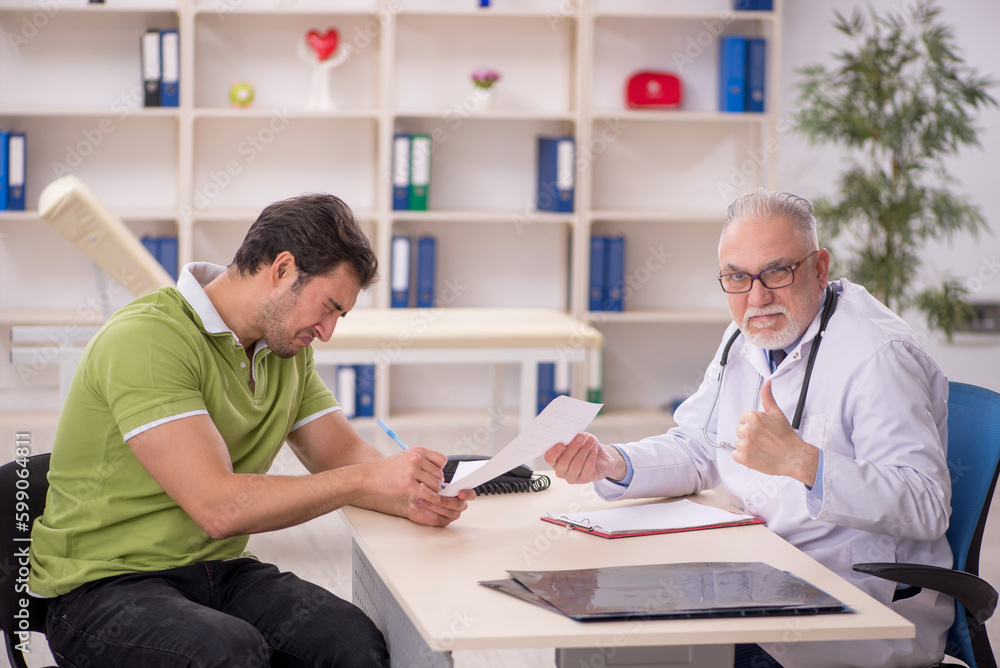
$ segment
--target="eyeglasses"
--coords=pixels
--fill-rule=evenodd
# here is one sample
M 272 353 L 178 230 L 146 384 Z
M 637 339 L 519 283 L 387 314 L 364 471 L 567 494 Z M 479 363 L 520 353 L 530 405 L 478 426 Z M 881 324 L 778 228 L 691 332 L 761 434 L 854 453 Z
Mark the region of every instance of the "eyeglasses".
M 725 293 L 743 293 L 748 292 L 752 289 L 753 281 L 758 280 L 766 289 L 776 289 L 791 285 L 794 281 L 794 271 L 810 257 L 816 253 L 818 249 L 812 252 L 800 261 L 792 265 L 773 267 L 763 271 L 757 275 L 753 275 L 743 272 L 737 272 L 719 275 L 718 279 Z

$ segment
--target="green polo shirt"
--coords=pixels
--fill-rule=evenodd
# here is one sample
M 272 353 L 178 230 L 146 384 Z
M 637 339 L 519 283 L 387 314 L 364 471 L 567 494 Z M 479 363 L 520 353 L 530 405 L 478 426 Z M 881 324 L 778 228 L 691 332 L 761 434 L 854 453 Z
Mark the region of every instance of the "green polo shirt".
M 54 441 L 45 511 L 33 526 L 29 588 L 34 593 L 49 597 L 63 594 L 89 581 L 130 572 L 163 570 L 199 561 L 232 558 L 245 554 L 247 535 L 214 541 L 172 500 L 138 462 L 126 441 L 139 433 L 169 421 L 208 413 L 230 449 L 234 472 L 266 473 L 289 432 L 339 407 L 315 370 L 312 350 L 308 346 L 291 359 L 280 359 L 260 340 L 251 360 L 222 320 L 201 287 L 226 269 L 213 265 L 197 264 L 185 266 L 176 288 L 164 288 L 136 300 L 116 313 L 89 343 L 77 369 L 60 417 Z M 240 512 L 241 499 L 234 497 L 217 521 L 224 524 Z

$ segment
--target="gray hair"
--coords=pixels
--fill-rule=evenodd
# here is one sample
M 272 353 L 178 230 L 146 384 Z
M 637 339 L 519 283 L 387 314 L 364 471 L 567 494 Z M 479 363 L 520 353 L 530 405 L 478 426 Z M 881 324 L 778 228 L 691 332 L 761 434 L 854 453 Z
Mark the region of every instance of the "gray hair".
M 817 226 L 811 204 L 804 198 L 789 193 L 772 191 L 763 188 L 759 188 L 753 192 L 738 198 L 729 206 L 726 220 L 723 225 L 720 237 L 720 244 L 731 224 L 737 224 L 750 220 L 769 220 L 783 217 L 793 223 L 800 241 L 811 250 L 818 250 Z

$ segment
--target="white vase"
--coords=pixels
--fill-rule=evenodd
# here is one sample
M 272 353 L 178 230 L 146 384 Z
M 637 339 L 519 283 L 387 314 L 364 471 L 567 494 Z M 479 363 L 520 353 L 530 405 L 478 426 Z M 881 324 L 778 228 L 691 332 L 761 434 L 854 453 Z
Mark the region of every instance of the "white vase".
M 477 113 L 489 112 L 492 108 L 493 102 L 493 88 L 487 89 L 477 87 L 474 91 L 474 96 L 475 104 L 474 108 Z

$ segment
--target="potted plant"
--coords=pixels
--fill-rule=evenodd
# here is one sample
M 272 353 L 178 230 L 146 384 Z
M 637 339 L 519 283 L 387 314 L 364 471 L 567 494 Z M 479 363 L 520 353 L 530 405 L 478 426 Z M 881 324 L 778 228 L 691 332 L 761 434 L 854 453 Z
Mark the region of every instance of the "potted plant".
M 836 144 L 846 149 L 849 165 L 838 178 L 838 193 L 816 199 L 815 210 L 825 241 L 848 237 L 840 268 L 897 313 L 914 306 L 926 316 L 929 328 L 942 330 L 950 341 L 953 331 L 975 314 L 966 300 L 969 291 L 954 279 L 945 276 L 935 285 L 921 273 L 920 250 L 927 241 L 950 240 L 962 231 L 976 235 L 987 226 L 978 208 L 967 198 L 950 190 L 955 181 L 946 170 L 945 160 L 967 146 L 980 146 L 974 120 L 977 110 L 998 105 L 988 91 L 996 83 L 967 67 L 955 49 L 952 29 L 940 21 L 941 10 L 923 0 L 912 5 L 906 14 L 894 10 L 882 16 L 869 6 L 867 17 L 855 8 L 849 18 L 835 11 L 835 27 L 854 41 L 854 48 L 836 53 L 834 66 L 814 65 L 799 69 L 799 106 L 793 127 L 813 143 Z

